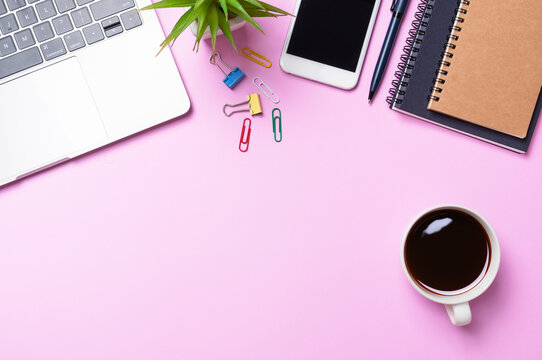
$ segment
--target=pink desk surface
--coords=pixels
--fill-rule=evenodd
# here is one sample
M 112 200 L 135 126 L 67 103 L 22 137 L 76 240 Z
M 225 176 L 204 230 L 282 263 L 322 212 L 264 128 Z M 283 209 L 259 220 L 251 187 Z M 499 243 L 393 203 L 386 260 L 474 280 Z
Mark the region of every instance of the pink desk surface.
M 264 69 L 233 53 L 223 39 L 218 43 L 225 59 L 251 76 L 260 75 L 282 98 L 284 142 L 274 143 L 270 119 L 271 103 L 262 97 L 265 117 L 254 117 L 250 152 L 243 154 L 237 149 L 243 116 L 224 118 L 220 105 L 238 101 L 256 88 L 247 80 L 232 92 L 221 83 L 221 74 L 207 63 L 211 46 L 204 42 L 198 55 L 191 52 L 193 36 L 186 32 L 172 48 L 192 100 L 193 110 L 185 117 L 0 190 L 0 356 L 1 360 L 38 359 L 266 360 L 411 359 L 542 359 L 542 265 L 542 140 L 539 126 L 528 155 L 519 155 L 393 112 L 386 107 L 385 98 L 416 4 L 411 2 L 386 78 L 371 107 L 366 100 L 370 79 L 390 16 L 389 1 L 383 1 L 359 86 L 350 93 L 284 74 L 277 64 L 290 19 L 260 21 L 267 31 L 266 37 L 247 27 L 235 34 L 238 45 L 254 48 L 273 60 L 273 69 Z M 409 221 L 421 210 L 440 203 L 459 203 L 476 209 L 493 224 L 502 246 L 502 265 L 495 283 L 483 296 L 472 302 L 473 323 L 464 329 L 452 326 L 443 307 L 427 300 L 413 290 L 403 275 L 399 259 L 401 238 Z M 174 25 L 178 11 L 162 11 L 162 22 L 168 30 Z M 282 0 L 274 3 L 292 10 L 294 1 Z

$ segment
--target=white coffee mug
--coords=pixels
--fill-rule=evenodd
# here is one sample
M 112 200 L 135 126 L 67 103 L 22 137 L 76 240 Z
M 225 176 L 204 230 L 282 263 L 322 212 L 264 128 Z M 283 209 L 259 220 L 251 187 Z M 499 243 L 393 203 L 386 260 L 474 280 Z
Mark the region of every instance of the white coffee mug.
M 500 249 L 497 237 L 491 225 L 479 214 L 472 210 L 462 206 L 454 205 L 442 205 L 425 210 L 413 220 L 408 227 L 403 239 L 401 259 L 404 272 L 412 286 L 421 294 L 432 301 L 439 303 L 444 304 L 451 321 L 454 325 L 461 326 L 471 323 L 471 310 L 468 302 L 476 298 L 486 291 L 496 277 L 500 263 Z M 405 256 L 405 246 L 408 234 L 416 222 L 422 217 L 428 213 L 437 210 L 455 210 L 460 211 L 469 215 L 476 219 L 484 228 L 488 236 L 490 242 L 491 254 L 486 273 L 474 286 L 466 291 L 456 295 L 442 295 L 428 291 L 416 282 L 411 276 L 407 268 Z

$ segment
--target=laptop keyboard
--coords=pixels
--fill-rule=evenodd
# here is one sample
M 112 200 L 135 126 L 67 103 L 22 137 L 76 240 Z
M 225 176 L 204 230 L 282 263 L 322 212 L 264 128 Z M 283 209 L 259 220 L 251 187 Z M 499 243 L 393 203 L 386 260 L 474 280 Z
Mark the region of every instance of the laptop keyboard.
M 140 16 L 136 10 L 134 0 L 0 0 L 0 79 L 1 79 L 66 54 L 83 48 L 137 27 L 142 24 Z

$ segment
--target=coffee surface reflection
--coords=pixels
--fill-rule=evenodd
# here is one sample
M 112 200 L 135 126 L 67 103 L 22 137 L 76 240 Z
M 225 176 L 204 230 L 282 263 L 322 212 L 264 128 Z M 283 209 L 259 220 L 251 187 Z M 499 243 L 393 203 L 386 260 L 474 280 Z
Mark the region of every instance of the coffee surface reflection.
M 473 217 L 461 211 L 448 209 L 431 211 L 419 219 L 410 230 L 407 237 L 405 247 L 405 258 L 408 272 L 417 283 L 429 291 L 443 295 L 454 295 L 467 291 L 481 281 L 487 271 L 491 258 L 491 249 L 488 235 L 483 226 Z

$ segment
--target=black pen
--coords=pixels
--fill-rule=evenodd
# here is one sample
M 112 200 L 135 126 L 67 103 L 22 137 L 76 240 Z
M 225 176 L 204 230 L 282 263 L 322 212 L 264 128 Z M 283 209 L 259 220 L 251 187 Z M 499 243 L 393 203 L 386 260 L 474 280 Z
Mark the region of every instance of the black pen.
M 400 24 L 403 15 L 406 9 L 409 0 L 393 0 L 391 10 L 393 14 L 386 35 L 376 66 L 371 83 L 369 94 L 369 101 L 370 103 L 379 85 L 387 64 Z

